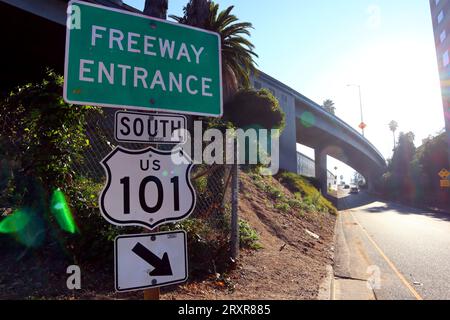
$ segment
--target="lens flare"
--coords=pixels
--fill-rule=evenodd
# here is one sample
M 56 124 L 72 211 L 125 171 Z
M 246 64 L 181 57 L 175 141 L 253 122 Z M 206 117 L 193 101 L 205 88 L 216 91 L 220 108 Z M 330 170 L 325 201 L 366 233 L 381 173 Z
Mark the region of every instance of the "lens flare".
M 36 248 L 41 246 L 44 242 L 46 235 L 46 231 L 44 222 L 38 214 L 29 213 L 30 221 L 22 231 L 16 232 L 14 236 L 18 242 L 30 248 Z
M 0 233 L 4 233 L 6 234 L 13 233 L 17 233 L 21 231 L 27 226 L 31 219 L 29 214 L 24 210 L 16 210 L 14 213 L 8 216 L 0 222 Z
M 51 200 L 50 209 L 52 213 L 55 217 L 60 227 L 65 231 L 73 234 L 77 232 L 77 227 L 74 219 L 65 197 L 63 192 L 59 189 L 57 189 L 53 192 Z
M 14 239 L 18 242 L 28 247 L 39 247 L 43 242 L 45 238 L 45 228 L 42 221 L 37 214 L 33 213 L 33 211 L 26 208 L 22 208 L 17 210 L 12 214 L 4 219 L 0 223 L 0 233 L 10 234 Z
M 310 112 L 306 111 L 307 112 L 303 112 L 300 118 L 300 121 L 303 126 L 307 128 L 313 127 L 315 124 L 316 120 L 314 115 Z
M 449 107 L 447 111 L 444 111 L 444 115 L 447 121 L 450 121 L 450 109 Z

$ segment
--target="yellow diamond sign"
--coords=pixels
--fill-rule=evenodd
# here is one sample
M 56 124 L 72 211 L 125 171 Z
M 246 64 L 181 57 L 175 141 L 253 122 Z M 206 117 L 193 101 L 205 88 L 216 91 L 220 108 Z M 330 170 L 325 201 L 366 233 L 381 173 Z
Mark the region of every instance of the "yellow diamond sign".
M 446 169 L 442 169 L 439 173 L 438 175 L 443 179 L 447 179 L 450 175 L 450 172 Z

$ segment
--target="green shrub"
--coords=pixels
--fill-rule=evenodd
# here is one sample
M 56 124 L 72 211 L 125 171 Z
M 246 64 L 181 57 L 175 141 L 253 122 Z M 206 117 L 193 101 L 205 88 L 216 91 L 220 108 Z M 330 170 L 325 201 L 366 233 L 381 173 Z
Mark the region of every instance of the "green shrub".
M 302 200 L 296 197 L 288 200 L 288 204 L 290 208 L 295 209 L 301 209 L 303 204 Z
M 314 211 L 327 212 L 331 214 L 337 214 L 337 209 L 326 199 L 319 192 L 306 178 L 296 174 L 288 172 L 282 172 L 277 175 L 277 179 L 291 191 L 295 194 L 299 194 L 306 205 L 304 209 L 310 210 L 314 208 L 313 212 Z
M 280 203 L 276 203 L 274 206 L 274 208 L 280 211 L 285 213 L 289 212 L 292 208 L 289 204 L 289 203 L 282 202 Z
M 257 187 L 259 190 L 265 192 L 266 188 L 266 184 L 264 181 L 263 177 L 259 174 L 254 172 L 250 172 L 249 174 L 248 172 L 249 177 L 252 179 L 253 185 Z M 253 167 L 255 166 L 250 166 Z
M 56 240 L 64 245 L 68 256 L 72 257 L 77 261 L 87 260 L 98 261 L 104 256 L 112 253 L 112 239 L 118 234 L 117 229 L 101 217 L 98 208 L 98 194 L 102 186 L 94 181 L 80 177 L 73 164 L 82 163 L 84 156 L 92 146 L 85 131 L 89 115 L 102 114 L 100 108 L 67 104 L 62 98 L 63 88 L 63 78 L 52 71 L 48 71 L 40 82 L 27 84 L 14 89 L 9 95 L 0 100 L 0 113 L 9 126 L 0 126 L 0 157 L 9 165 L 7 179 L 8 193 L 3 195 L 3 200 L 15 209 L 27 208 L 42 222 L 43 227 L 38 231 L 45 234 L 48 241 Z M 59 197 L 58 208 L 54 206 L 57 193 Z M 78 226 L 74 229 L 73 222 Z M 64 211 L 65 215 L 58 213 Z M 66 227 L 71 224 L 71 228 Z
M 224 119 L 232 122 L 237 128 L 243 128 L 256 125 L 266 129 L 278 129 L 283 130 L 285 126 L 285 114 L 279 105 L 278 101 L 269 90 L 263 89 L 258 91 L 253 89 L 242 89 L 234 95 L 232 99 L 226 104 L 225 108 Z
M 98 208 L 98 201 L 99 193 L 104 185 L 100 183 L 95 183 L 89 179 L 81 178 L 75 181 L 74 186 L 68 193 L 67 196 L 74 217 L 77 225 L 78 233 L 61 237 L 65 243 L 67 249 L 77 263 L 87 262 L 100 264 L 110 259 L 113 255 L 113 241 L 121 232 L 122 228 L 114 226 L 105 220 L 101 215 Z M 133 228 L 137 233 L 142 232 L 137 228 Z M 127 229 L 127 232 L 133 232 Z
M 256 231 L 251 227 L 247 221 L 240 219 L 239 220 L 239 233 L 240 247 L 243 248 L 249 248 L 255 250 L 261 249 L 262 247 L 260 243 L 258 242 L 259 240 L 259 236 Z
M 19 206 L 42 207 L 44 203 L 48 203 L 48 197 L 55 188 L 69 189 L 75 173 L 72 166 L 76 161 L 81 161 L 84 153 L 90 146 L 90 142 L 85 133 L 86 117 L 89 112 L 100 112 L 99 108 L 84 106 L 77 106 L 65 103 L 62 97 L 63 87 L 63 78 L 49 70 L 42 81 L 38 83 L 31 83 L 17 88 L 0 101 L 0 113 L 8 125 L 0 127 L 0 157 L 15 165 L 11 169 L 12 173 L 14 204 Z M 39 211 L 46 211 L 43 207 Z
M 284 196 L 282 190 L 281 190 L 278 188 L 271 185 L 266 185 L 266 193 L 274 200 L 276 200 L 281 198 Z
M 206 193 L 207 189 L 208 181 L 207 176 L 202 176 L 204 177 L 200 177 L 194 180 L 192 180 L 193 185 L 195 189 L 198 193 L 202 194 Z

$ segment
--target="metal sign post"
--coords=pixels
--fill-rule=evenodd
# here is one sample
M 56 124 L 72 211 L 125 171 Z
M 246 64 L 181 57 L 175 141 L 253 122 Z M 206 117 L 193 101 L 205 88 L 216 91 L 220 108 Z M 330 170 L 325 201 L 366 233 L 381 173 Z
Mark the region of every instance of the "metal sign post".
M 107 182 L 100 196 L 100 210 L 105 219 L 115 225 L 135 225 L 154 230 L 163 224 L 180 221 L 187 218 L 195 208 L 196 196 L 190 181 L 190 173 L 193 163 L 179 147 L 171 151 L 163 151 L 150 147 L 143 150 L 129 150 L 119 146 L 103 159 L 102 163 L 107 175 Z M 174 232 L 119 236 L 115 242 L 115 286 L 117 292 L 133 291 L 144 289 L 144 299 L 159 299 L 159 287 L 186 281 L 187 277 L 187 247 L 186 234 L 183 230 Z
M 80 1 L 70 1 L 68 11 L 70 20 L 72 13 L 76 14 L 80 27 L 67 26 L 63 99 L 68 103 L 106 107 L 218 117 L 223 114 L 221 51 L 221 39 L 219 34 L 201 29 L 160 19 Z M 190 173 L 193 163 L 179 147 L 167 152 L 152 147 L 142 150 L 131 150 L 118 146 L 101 161 L 108 179 L 99 199 L 101 215 L 112 224 L 123 226 L 140 226 L 155 231 L 163 224 L 176 222 L 187 218 L 195 208 L 196 196 L 190 180 Z M 159 299 L 159 287 L 187 281 L 187 244 L 185 231 L 173 232 L 118 236 L 115 241 L 115 285 L 118 292 L 144 290 L 144 299 Z M 124 111 L 118 111 L 115 116 L 115 139 L 120 142 L 167 144 L 177 145 L 186 142 L 187 117 L 170 114 L 153 114 Z

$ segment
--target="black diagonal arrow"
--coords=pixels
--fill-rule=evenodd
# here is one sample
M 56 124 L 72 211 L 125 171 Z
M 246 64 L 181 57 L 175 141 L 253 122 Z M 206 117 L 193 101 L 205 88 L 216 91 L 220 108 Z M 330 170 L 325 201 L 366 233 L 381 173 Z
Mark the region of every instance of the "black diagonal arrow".
M 161 259 L 140 243 L 137 243 L 132 250 L 133 252 L 152 266 L 154 267 L 154 270 L 149 273 L 152 276 L 169 276 L 173 275 L 169 259 L 167 253 L 164 253 L 162 259 Z

